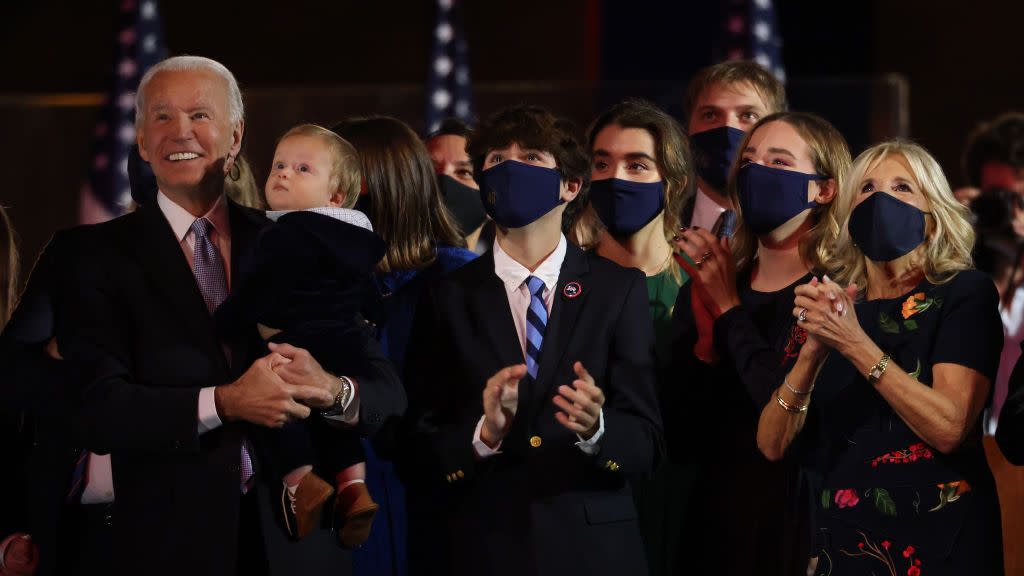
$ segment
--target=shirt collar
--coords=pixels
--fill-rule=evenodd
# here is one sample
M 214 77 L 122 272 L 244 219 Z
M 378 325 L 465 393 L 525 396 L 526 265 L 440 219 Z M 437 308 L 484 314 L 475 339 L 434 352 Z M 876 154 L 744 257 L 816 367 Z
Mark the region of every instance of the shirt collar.
M 719 217 L 725 210 L 700 189 L 697 190 L 692 220 L 690 224 L 709 230 L 713 228 Z
M 157 197 L 157 204 L 172 228 L 176 239 L 180 243 L 186 237 L 197 218 L 185 209 L 173 201 L 162 192 L 158 190 Z M 218 234 L 224 237 L 230 237 L 229 217 L 225 197 L 222 193 L 204 217 L 209 220 Z
M 567 246 L 565 235 L 560 234 L 559 242 L 554 251 L 532 272 L 515 260 L 504 251 L 496 238 L 493 244 L 493 253 L 495 268 L 495 273 L 503 283 L 508 293 L 519 289 L 531 274 L 544 282 L 546 290 L 550 291 L 556 287 L 561 268 L 566 254 Z

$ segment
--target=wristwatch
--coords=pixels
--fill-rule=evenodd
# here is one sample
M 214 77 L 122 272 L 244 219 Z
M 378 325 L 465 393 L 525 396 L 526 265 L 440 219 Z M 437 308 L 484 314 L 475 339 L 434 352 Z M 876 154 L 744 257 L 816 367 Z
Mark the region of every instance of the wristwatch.
M 880 359 L 869 371 L 866 376 L 869 383 L 873 385 L 876 384 L 885 372 L 891 357 L 885 352 Z
M 321 416 L 328 417 L 333 417 L 341 415 L 344 411 L 353 392 L 354 386 L 351 380 L 345 376 L 340 376 L 339 379 L 341 384 L 341 388 L 334 398 L 334 403 L 329 407 L 321 411 Z

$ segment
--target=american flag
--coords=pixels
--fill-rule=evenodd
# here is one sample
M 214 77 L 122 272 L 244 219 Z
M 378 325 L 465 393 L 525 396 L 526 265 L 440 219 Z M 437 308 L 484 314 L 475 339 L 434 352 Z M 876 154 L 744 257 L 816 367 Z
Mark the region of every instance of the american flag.
M 428 82 L 428 99 L 425 119 L 428 133 L 438 130 L 443 120 L 449 117 L 456 117 L 471 124 L 473 117 L 471 99 L 471 85 L 466 42 L 463 31 L 461 8 L 459 0 L 437 0 L 437 19 L 434 31 L 434 44 Z
M 753 60 L 774 74 L 780 81 L 785 82 L 785 72 L 782 59 L 782 41 L 772 0 L 730 0 L 726 6 L 725 29 L 723 33 L 724 54 L 728 60 L 747 59 Z
M 105 221 L 124 213 L 131 200 L 127 169 L 129 151 L 135 142 L 134 113 L 135 91 L 142 76 L 149 67 L 163 59 L 166 53 L 157 0 L 122 0 L 120 7 L 120 23 L 117 36 L 114 71 L 111 87 L 106 97 L 94 132 L 90 171 L 80 195 L 80 221 L 85 224 Z

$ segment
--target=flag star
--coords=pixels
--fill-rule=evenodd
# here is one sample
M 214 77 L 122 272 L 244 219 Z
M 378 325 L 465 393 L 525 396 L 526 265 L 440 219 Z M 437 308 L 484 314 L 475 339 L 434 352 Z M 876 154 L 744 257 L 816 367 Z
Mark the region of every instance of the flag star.
M 440 128 L 440 122 L 438 121 L 434 121 L 430 124 L 429 133 L 433 133 L 439 130 Z
M 742 49 L 731 49 L 728 54 L 728 60 L 739 60 L 744 58 L 744 53 Z
M 760 52 L 756 54 L 754 59 L 758 64 L 767 69 L 770 69 L 771 65 L 771 61 L 767 54 Z
M 135 0 L 123 0 L 121 4 L 121 12 L 128 12 L 134 10 L 136 6 Z
M 771 35 L 771 28 L 767 22 L 763 21 L 758 21 L 754 24 L 753 31 L 754 36 L 761 42 L 767 42 Z
M 446 44 L 450 42 L 453 36 L 453 30 L 450 24 L 446 22 L 442 22 L 436 29 L 435 33 L 438 40 L 444 44 Z
M 118 65 L 118 73 L 121 78 L 131 78 L 136 74 L 137 68 L 135 61 L 127 58 L 121 60 Z
M 432 103 L 435 109 L 442 110 L 448 107 L 451 102 L 451 95 L 446 89 L 439 89 L 432 94 Z
M 468 116 L 470 115 L 470 109 L 468 101 L 463 99 L 461 99 L 456 102 L 454 110 L 455 110 L 455 115 L 461 119 L 468 120 Z
M 120 197 L 118 201 L 118 205 L 123 209 L 127 209 L 131 204 L 132 200 L 131 191 L 130 187 L 129 187 L 122 190 Z
M 125 124 L 119 129 L 118 136 L 119 140 L 124 144 L 129 145 L 135 142 L 135 133 L 134 126 L 130 124 Z
M 442 10 L 447 11 L 451 9 L 453 5 L 453 0 L 438 0 L 438 5 Z
M 468 68 L 464 66 L 460 66 L 456 71 L 456 75 L 455 80 L 458 85 L 465 85 L 469 84 L 470 80 Z
M 440 76 L 449 76 L 453 66 L 451 59 L 446 56 L 439 56 L 434 63 L 434 71 Z
M 157 45 L 157 39 L 155 34 L 147 34 L 143 40 L 143 51 L 147 53 L 152 53 L 156 51 Z
M 100 153 L 95 156 L 93 165 L 96 170 L 105 170 L 109 163 L 109 159 L 107 155 Z
M 124 111 L 133 110 L 135 103 L 135 94 L 127 92 L 120 95 L 118 99 L 118 108 Z
M 754 4 L 758 9 L 766 10 L 771 8 L 771 0 L 754 0 Z
M 121 175 L 127 178 L 128 170 L 128 159 L 126 155 L 119 164 L 120 170 Z
M 774 74 L 781 83 L 786 83 L 786 76 L 785 71 L 781 66 L 774 69 Z
M 140 15 L 143 20 L 150 20 L 154 18 L 156 14 L 156 6 L 154 2 L 150 0 L 146 0 L 141 4 L 140 9 Z
M 129 27 L 121 31 L 119 35 L 119 42 L 124 45 L 128 45 L 134 43 L 136 39 L 136 32 L 134 27 Z

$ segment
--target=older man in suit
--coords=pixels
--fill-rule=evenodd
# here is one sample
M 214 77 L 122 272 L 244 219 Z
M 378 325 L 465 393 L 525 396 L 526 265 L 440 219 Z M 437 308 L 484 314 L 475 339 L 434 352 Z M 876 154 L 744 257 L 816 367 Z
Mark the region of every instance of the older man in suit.
M 280 541 L 279 529 L 268 522 L 267 505 L 260 506 L 258 439 L 262 428 L 280 426 L 291 419 L 328 417 L 369 434 L 404 410 L 404 392 L 393 370 L 371 341 L 366 349 L 371 361 L 366 374 L 328 374 L 306 351 L 282 344 L 268 354 L 254 329 L 219 331 L 211 315 L 230 292 L 231 280 L 256 235 L 267 221 L 262 213 L 239 206 L 224 196 L 224 181 L 239 153 L 244 126 L 241 94 L 232 74 L 222 65 L 206 58 L 185 56 L 168 59 L 151 68 L 141 81 L 135 109 L 140 154 L 152 167 L 159 189 L 155 202 L 140 207 L 136 212 L 96 227 L 84 242 L 89 257 L 79 261 L 80 295 L 65 356 L 75 365 L 82 379 L 82 416 L 85 441 L 92 455 L 85 459 L 83 501 L 112 503 L 115 571 L 126 574 L 266 574 L 275 552 L 263 543 Z M 311 538 L 283 553 L 296 553 L 291 567 L 308 573 L 344 572 L 343 557 L 326 552 L 328 538 Z
M 589 172 L 589 159 L 568 124 L 536 106 L 503 110 L 482 125 L 470 148 L 486 208 L 498 226 L 492 250 L 432 287 L 419 307 L 407 373 L 410 395 L 411 442 L 420 443 L 413 456 L 418 471 L 447 489 L 449 561 L 451 574 L 560 574 L 617 575 L 647 572 L 627 477 L 652 470 L 661 450 L 661 424 L 654 391 L 653 336 L 643 275 L 568 244 L 560 229 L 564 213 L 584 188 Z

